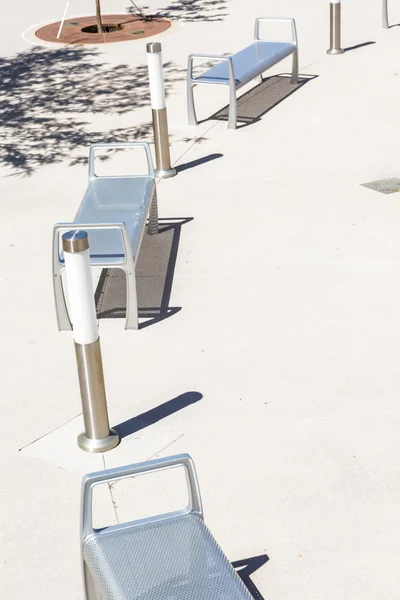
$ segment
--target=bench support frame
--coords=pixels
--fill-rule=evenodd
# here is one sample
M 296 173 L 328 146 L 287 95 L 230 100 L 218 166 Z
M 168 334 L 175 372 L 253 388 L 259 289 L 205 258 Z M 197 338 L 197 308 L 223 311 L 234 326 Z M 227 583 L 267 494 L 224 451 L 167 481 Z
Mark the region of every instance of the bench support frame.
M 66 299 L 62 279 L 62 274 L 65 269 L 65 265 L 60 259 L 61 237 L 64 232 L 71 230 L 120 230 L 124 255 L 120 262 L 107 262 L 106 256 L 103 262 L 99 262 L 94 265 L 100 268 L 119 268 L 124 270 L 126 275 L 126 312 L 125 329 L 132 329 L 137 330 L 139 326 L 135 271 L 136 263 L 136 256 L 140 250 L 145 228 L 143 228 L 134 257 L 127 229 L 124 223 L 81 223 L 70 222 L 66 223 L 58 223 L 54 226 L 53 235 L 53 258 L 52 262 L 55 305 L 58 327 L 60 331 L 72 329 L 72 324 L 68 314 Z M 115 149 L 137 147 L 143 147 L 146 154 L 148 169 L 148 176 L 154 178 L 154 173 L 151 155 L 148 144 L 143 142 L 124 142 L 122 143 L 100 143 L 91 145 L 89 153 L 89 184 L 96 178 L 94 161 L 96 150 L 100 148 L 109 149 Z M 148 210 L 148 218 L 147 233 L 151 235 L 159 233 L 157 193 L 155 184 L 153 193 Z
M 88 539 L 99 532 L 93 526 L 93 489 L 97 484 L 111 483 L 119 480 L 154 472 L 179 467 L 184 467 L 188 489 L 189 504 L 186 508 L 165 514 L 111 526 L 112 529 L 122 529 L 166 519 L 193 513 L 204 519 L 200 490 L 195 468 L 191 458 L 187 453 L 170 457 L 157 459 L 141 463 L 120 467 L 86 475 L 83 479 L 82 484 L 81 507 L 81 548 L 82 570 L 85 600 L 97 600 L 101 597 L 96 583 L 84 559 L 84 545 Z
M 137 330 L 139 326 L 138 321 L 138 310 L 135 271 L 136 261 L 132 254 L 131 246 L 127 230 L 124 223 L 81 224 L 77 225 L 73 223 L 59 223 L 54 226 L 53 235 L 53 283 L 57 321 L 59 331 L 72 330 L 72 325 L 68 313 L 64 288 L 62 281 L 62 274 L 65 269 L 64 263 L 60 262 L 59 248 L 60 238 L 63 233 L 72 229 L 78 229 L 88 231 L 96 229 L 107 230 L 114 229 L 118 229 L 121 235 L 124 252 L 124 259 L 119 263 L 109 263 L 105 262 L 96 266 L 103 268 L 119 268 L 124 270 L 126 275 L 126 312 L 125 329 L 130 329 Z M 155 234 L 159 232 L 158 219 L 158 214 L 157 195 L 155 190 L 150 207 L 148 226 L 148 234 Z
M 228 129 L 237 129 L 237 111 L 236 90 L 242 87 L 237 85 L 234 74 L 234 68 L 232 58 L 233 55 L 228 56 L 207 54 L 191 54 L 188 59 L 187 80 L 187 105 L 189 125 L 193 126 L 198 125 L 195 108 L 194 97 L 194 87 L 199 84 L 212 85 L 224 85 L 229 87 L 229 106 Z M 229 80 L 227 82 L 223 81 L 201 81 L 201 77 L 194 77 L 193 72 L 193 64 L 195 59 L 216 61 L 217 62 L 226 61 L 228 65 Z M 256 19 L 254 34 L 254 42 L 262 41 L 259 35 L 260 22 L 287 22 L 291 24 L 292 34 L 292 42 L 295 46 L 292 57 L 292 66 L 291 83 L 295 84 L 298 83 L 299 72 L 298 49 L 298 43 L 296 26 L 294 18 L 277 18 L 261 17 Z M 259 73 L 261 83 L 263 81 L 262 72 Z M 245 81 L 243 85 L 249 81 Z
M 390 27 L 389 25 L 388 12 L 388 2 L 387 0 L 383 0 L 382 3 L 382 28 L 387 29 L 391 28 Z

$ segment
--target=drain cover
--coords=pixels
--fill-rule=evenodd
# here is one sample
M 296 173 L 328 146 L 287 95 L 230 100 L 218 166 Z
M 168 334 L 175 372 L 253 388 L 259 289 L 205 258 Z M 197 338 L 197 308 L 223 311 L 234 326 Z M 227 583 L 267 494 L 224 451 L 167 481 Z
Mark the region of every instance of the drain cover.
M 368 183 L 360 184 L 363 186 L 382 193 L 387 194 L 395 193 L 400 191 L 400 178 L 389 178 L 385 179 L 374 181 Z

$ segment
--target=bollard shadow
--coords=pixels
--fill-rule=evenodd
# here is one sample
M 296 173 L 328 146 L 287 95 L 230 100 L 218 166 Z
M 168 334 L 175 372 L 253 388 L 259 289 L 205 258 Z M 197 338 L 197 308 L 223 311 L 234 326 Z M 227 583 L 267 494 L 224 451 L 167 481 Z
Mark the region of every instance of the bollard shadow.
M 185 163 L 178 165 L 174 165 L 178 173 L 198 166 L 214 160 L 223 157 L 223 154 L 219 153 L 213 153 L 198 159 Z
M 319 76 L 313 75 L 300 74 L 298 83 L 294 84 L 290 83 L 290 75 L 286 74 L 280 74 L 275 76 L 267 77 L 263 81 L 241 96 L 237 100 L 237 118 L 238 128 L 246 127 L 260 121 L 263 116 L 310 81 Z M 210 120 L 217 120 L 228 121 L 229 111 L 229 104 L 225 107 L 199 123 Z
M 266 554 L 261 555 L 233 562 L 232 565 L 235 569 L 245 585 L 249 592 L 255 600 L 264 600 L 262 595 L 250 577 L 252 574 L 267 562 L 268 562 L 269 558 Z
M 369 42 L 364 42 L 359 44 L 344 48 L 344 52 L 348 52 L 354 50 L 371 45 L 373 45 L 377 43 L 374 41 L 367 41 Z
M 159 322 L 179 312 L 182 308 L 169 306 L 182 225 L 190 222 L 192 218 L 163 219 L 159 219 L 160 229 L 157 235 L 144 235 L 136 269 L 136 274 L 138 305 L 138 317 L 147 320 L 139 324 L 139 330 Z M 121 269 L 103 269 L 95 293 L 95 301 L 98 319 L 115 318 L 125 318 L 126 312 L 126 281 L 125 272 Z
M 191 391 L 180 395 L 150 410 L 135 417 L 129 419 L 113 427 L 117 432 L 121 439 L 137 432 L 197 402 L 203 398 L 202 393 Z

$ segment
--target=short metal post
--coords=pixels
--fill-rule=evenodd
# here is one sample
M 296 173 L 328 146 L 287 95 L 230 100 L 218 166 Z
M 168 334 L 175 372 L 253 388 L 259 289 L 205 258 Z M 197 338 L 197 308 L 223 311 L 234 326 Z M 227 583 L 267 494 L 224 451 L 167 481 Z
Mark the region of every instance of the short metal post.
M 332 55 L 336 54 L 340 54 L 344 53 L 344 49 L 341 48 L 341 4 L 340 0 L 330 0 L 330 47 L 327 51 L 327 53 Z
M 161 43 L 157 42 L 151 42 L 146 45 L 148 64 L 150 90 L 152 114 L 156 162 L 155 174 L 160 178 L 166 178 L 176 176 L 176 170 L 171 166 L 167 114 L 165 99 L 165 95 L 162 58 Z
M 382 3 L 382 27 L 386 29 L 389 29 L 388 10 L 388 4 L 387 0 L 383 0 Z
M 73 330 L 84 421 L 85 432 L 79 435 L 78 444 L 81 449 L 88 452 L 104 452 L 117 446 L 119 442 L 119 437 L 116 431 L 110 430 L 108 416 L 100 342 L 98 334 L 94 294 L 91 272 L 88 237 L 87 232 L 79 230 L 64 233 L 62 237 L 71 319 Z

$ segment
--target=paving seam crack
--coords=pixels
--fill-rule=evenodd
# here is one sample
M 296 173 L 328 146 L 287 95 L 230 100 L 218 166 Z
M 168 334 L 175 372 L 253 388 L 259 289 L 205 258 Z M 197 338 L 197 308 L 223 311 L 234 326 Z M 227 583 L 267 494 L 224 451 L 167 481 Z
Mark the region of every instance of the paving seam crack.
M 34 444 L 45 437 L 53 433 L 65 425 L 66 425 L 78 417 L 83 413 L 81 412 L 76 415 L 72 417 L 65 422 L 56 427 L 52 430 L 40 436 L 34 440 L 25 445 L 18 449 L 18 453 L 19 452 L 30 446 Z
M 210 132 L 212 128 L 216 126 L 219 122 L 218 120 L 214 123 L 204 132 L 197 138 L 196 137 L 195 141 L 174 161 L 173 165 L 175 166 L 180 159 L 187 153 L 202 139 L 203 139 L 206 134 Z
M 149 457 L 147 460 L 151 460 L 159 454 L 174 444 L 179 440 L 186 434 L 182 433 L 178 436 L 178 437 L 162 448 Z
M 113 484 L 109 481 L 107 484 L 110 495 L 111 500 L 113 507 L 113 508 L 117 522 L 117 524 L 120 524 L 120 520 L 118 514 L 117 507 L 117 503 L 114 497 L 112 488 Z M 104 454 L 102 456 L 102 460 L 104 468 L 105 469 L 107 469 L 106 460 Z

